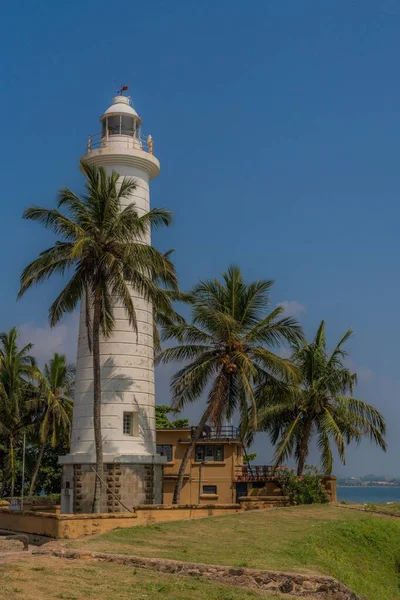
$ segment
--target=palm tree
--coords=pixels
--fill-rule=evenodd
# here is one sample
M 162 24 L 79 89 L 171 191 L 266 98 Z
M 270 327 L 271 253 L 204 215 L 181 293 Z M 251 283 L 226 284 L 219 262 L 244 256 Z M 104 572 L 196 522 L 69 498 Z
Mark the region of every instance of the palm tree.
M 133 203 L 122 209 L 122 204 L 127 202 L 136 186 L 135 181 L 129 178 L 122 178 L 115 172 L 108 176 L 103 168 L 95 168 L 82 161 L 81 167 L 86 177 L 86 194 L 79 197 L 67 188 L 60 191 L 57 209 L 30 207 L 24 213 L 24 218 L 39 222 L 62 239 L 40 254 L 38 258 L 26 267 L 21 276 L 20 298 L 33 284 L 39 284 L 54 274 L 64 275 L 69 268 L 74 269 L 71 278 L 49 309 L 50 326 L 56 325 L 64 313 L 72 312 L 82 299 L 85 304 L 86 326 L 89 346 L 93 355 L 93 407 L 96 465 L 96 474 L 93 507 L 93 512 L 100 512 L 101 483 L 100 478 L 103 471 L 103 456 L 101 426 L 100 334 L 107 338 L 112 333 L 115 321 L 113 307 L 115 300 L 123 304 L 133 330 L 137 330 L 136 312 L 131 292 L 132 288 L 152 304 L 156 310 L 167 312 L 170 308 L 170 299 L 160 284 L 176 288 L 177 284 L 174 267 L 170 259 L 151 246 L 143 242 L 152 227 L 171 224 L 170 212 L 160 209 L 153 209 L 140 217 Z
M 30 424 L 29 412 L 27 408 L 27 399 L 32 397 L 33 389 L 32 382 L 38 380 L 40 373 L 35 360 L 29 353 L 33 347 L 32 343 L 18 349 L 18 331 L 14 326 L 10 331 L 0 333 L 0 438 L 4 440 L 6 448 L 6 475 L 3 484 L 3 490 L 8 481 L 10 484 L 11 496 L 15 495 L 14 491 L 16 472 L 16 449 L 23 432 Z
M 39 451 L 33 472 L 28 495 L 33 495 L 46 444 L 50 444 L 54 448 L 63 436 L 69 438 L 71 426 L 73 402 L 72 398 L 75 375 L 75 365 L 68 364 L 65 355 L 55 354 L 49 363 L 45 365 L 38 392 L 37 398 L 30 402 L 31 407 L 35 410 L 39 420 Z
M 386 429 L 384 418 L 373 406 L 353 397 L 356 375 L 343 365 L 343 359 L 347 356 L 343 346 L 352 334 L 351 328 L 346 332 L 331 353 L 327 352 L 324 320 L 322 321 L 315 337 L 311 343 L 295 344 L 291 359 L 301 376 L 301 380 L 297 385 L 288 387 L 273 398 L 260 389 L 259 399 L 264 406 L 259 413 L 259 428 L 270 433 L 272 444 L 276 444 L 275 459 L 276 466 L 289 457 L 294 456 L 297 462 L 297 474 L 301 475 L 304 469 L 312 436 L 316 436 L 323 469 L 326 474 L 331 474 L 333 462 L 331 442 L 335 444 L 341 461 L 345 465 L 346 445 L 353 441 L 359 442 L 365 435 L 386 451 L 385 433 Z
M 280 385 L 280 381 L 295 376 L 295 371 L 289 362 L 273 353 L 268 347 L 279 346 L 283 341 L 294 342 L 302 339 L 301 329 L 292 317 L 280 317 L 284 308 L 278 307 L 268 313 L 270 303 L 269 290 L 274 282 L 267 280 L 258 280 L 246 285 L 239 268 L 232 266 L 222 276 L 222 282 L 216 279 L 200 282 L 190 293 L 192 309 L 192 322 L 172 324 L 163 331 L 163 340 L 176 339 L 180 345 L 163 350 L 159 357 L 160 362 L 183 361 L 188 363 L 174 375 L 171 382 L 172 404 L 173 409 L 181 410 L 187 403 L 196 401 L 208 387 L 208 397 L 205 410 L 193 435 L 181 464 L 173 498 L 173 503 L 179 503 L 185 470 L 195 445 L 208 421 L 219 430 L 225 418 L 229 419 L 237 409 L 245 422 L 249 413 L 255 417 L 256 404 L 253 388 L 255 382 L 262 380 L 266 386 L 273 388 Z

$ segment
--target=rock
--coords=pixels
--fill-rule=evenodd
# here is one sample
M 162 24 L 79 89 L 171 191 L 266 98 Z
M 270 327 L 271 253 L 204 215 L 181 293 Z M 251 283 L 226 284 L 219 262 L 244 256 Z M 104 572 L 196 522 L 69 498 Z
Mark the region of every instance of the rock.
M 197 577 L 201 575 L 201 573 L 199 569 L 189 569 L 187 572 L 188 575 L 195 577 Z
M 229 575 L 238 576 L 240 576 L 244 574 L 245 572 L 243 568 L 230 568 L 229 571 Z
M 263 585 L 267 585 L 272 581 L 270 577 L 266 576 L 258 576 L 254 578 L 254 579 L 257 584 L 263 586 Z
M 290 593 L 292 590 L 293 592 L 294 587 L 292 583 L 289 579 L 286 579 L 279 587 L 279 591 L 283 593 Z

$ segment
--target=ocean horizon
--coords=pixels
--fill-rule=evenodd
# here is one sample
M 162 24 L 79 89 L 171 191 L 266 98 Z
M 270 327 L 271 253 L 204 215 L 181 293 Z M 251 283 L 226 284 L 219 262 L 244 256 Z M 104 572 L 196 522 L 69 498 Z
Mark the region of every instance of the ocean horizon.
M 376 486 L 337 486 L 337 493 L 338 501 L 341 501 L 353 503 L 362 503 L 384 504 L 390 502 L 400 502 L 400 486 L 392 486 L 388 487 Z

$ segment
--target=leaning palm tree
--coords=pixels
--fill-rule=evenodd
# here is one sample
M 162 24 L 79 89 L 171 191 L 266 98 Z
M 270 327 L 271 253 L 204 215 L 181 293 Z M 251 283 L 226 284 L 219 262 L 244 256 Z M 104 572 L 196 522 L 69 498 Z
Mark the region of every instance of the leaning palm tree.
M 101 426 L 100 336 L 109 337 L 113 331 L 115 322 L 113 307 L 116 301 L 122 304 L 133 329 L 137 330 L 136 313 L 132 293 L 133 289 L 160 311 L 169 312 L 171 301 L 162 286 L 177 287 L 175 271 L 171 260 L 153 247 L 142 242 L 152 227 L 171 224 L 170 212 L 160 209 L 153 209 L 140 217 L 133 202 L 123 209 L 137 185 L 132 178 L 122 178 L 115 172 L 108 176 L 103 168 L 95 168 L 82 161 L 81 167 L 86 177 L 86 194 L 79 197 L 67 188 L 60 191 L 58 209 L 30 208 L 25 211 L 24 218 L 39 222 L 62 239 L 45 251 L 22 271 L 20 297 L 33 285 L 40 283 L 55 274 L 64 275 L 67 270 L 74 269 L 71 278 L 49 309 L 50 326 L 57 324 L 64 313 L 73 312 L 80 300 L 84 301 L 88 343 L 93 355 L 93 407 L 96 465 L 96 471 L 93 512 L 100 512 L 101 478 L 103 471 L 103 456 Z
M 39 424 L 39 450 L 32 476 L 28 495 L 33 495 L 45 448 L 49 444 L 54 448 L 59 442 L 59 438 L 69 438 L 71 427 L 73 401 L 72 399 L 75 376 L 75 365 L 68 364 L 65 355 L 55 353 L 53 357 L 45 366 L 38 388 L 37 397 L 29 403 L 31 408 L 35 410 Z
M 295 344 L 291 359 L 301 376 L 300 383 L 288 387 L 273 397 L 261 388 L 259 392 L 259 402 L 265 405 L 259 411 L 259 429 L 269 431 L 272 443 L 276 444 L 275 459 L 276 466 L 293 455 L 297 463 L 297 474 L 302 475 L 305 466 L 312 437 L 316 436 L 318 448 L 321 454 L 321 461 L 324 473 L 331 474 L 333 463 L 331 441 L 335 444 L 341 461 L 345 465 L 346 453 L 346 445 L 353 441 L 359 442 L 363 437 L 368 437 L 386 451 L 385 433 L 386 427 L 384 419 L 377 409 L 363 401 L 353 397 L 356 376 L 343 363 L 346 353 L 343 346 L 352 334 L 351 328 L 346 332 L 330 354 L 326 347 L 325 324 L 322 320 L 315 337 L 311 343 Z
M 200 282 L 190 293 L 192 309 L 192 322 L 171 324 L 163 332 L 163 340 L 176 339 L 180 345 L 163 350 L 159 357 L 160 362 L 185 361 L 186 365 L 173 376 L 171 386 L 173 408 L 180 410 L 188 403 L 197 400 L 208 387 L 208 397 L 205 410 L 188 446 L 180 467 L 173 499 L 174 504 L 179 503 L 185 470 L 196 443 L 208 421 L 219 430 L 225 418 L 229 420 L 237 409 L 245 422 L 249 413 L 255 417 L 256 404 L 253 389 L 254 383 L 261 380 L 271 388 L 281 385 L 281 381 L 295 377 L 295 371 L 289 362 L 273 353 L 269 348 L 278 346 L 283 342 L 295 342 L 302 339 L 301 329 L 292 317 L 281 317 L 283 307 L 278 307 L 268 313 L 270 302 L 269 291 L 273 282 L 268 280 L 259 280 L 246 284 L 238 267 L 232 266 L 222 277 L 222 282 L 216 279 Z
M 28 344 L 18 349 L 18 331 L 14 326 L 10 331 L 0 333 L 0 437 L 3 441 L 6 449 L 5 458 L 5 475 L 3 487 L 10 482 L 10 494 L 14 496 L 14 491 L 16 472 L 16 450 L 24 431 L 30 427 L 31 422 L 27 402 L 33 395 L 33 381 L 38 381 L 40 374 L 34 357 L 30 355 L 33 345 Z

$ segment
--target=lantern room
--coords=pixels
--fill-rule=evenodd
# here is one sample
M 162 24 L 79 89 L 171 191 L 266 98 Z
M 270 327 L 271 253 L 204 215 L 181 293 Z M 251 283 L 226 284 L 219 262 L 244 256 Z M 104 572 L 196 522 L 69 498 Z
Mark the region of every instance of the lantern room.
M 142 120 L 133 108 L 129 97 L 120 95 L 113 98 L 113 103 L 100 118 L 102 129 L 101 133 L 103 145 L 122 145 L 134 148 L 142 148 L 141 137 L 141 126 Z

